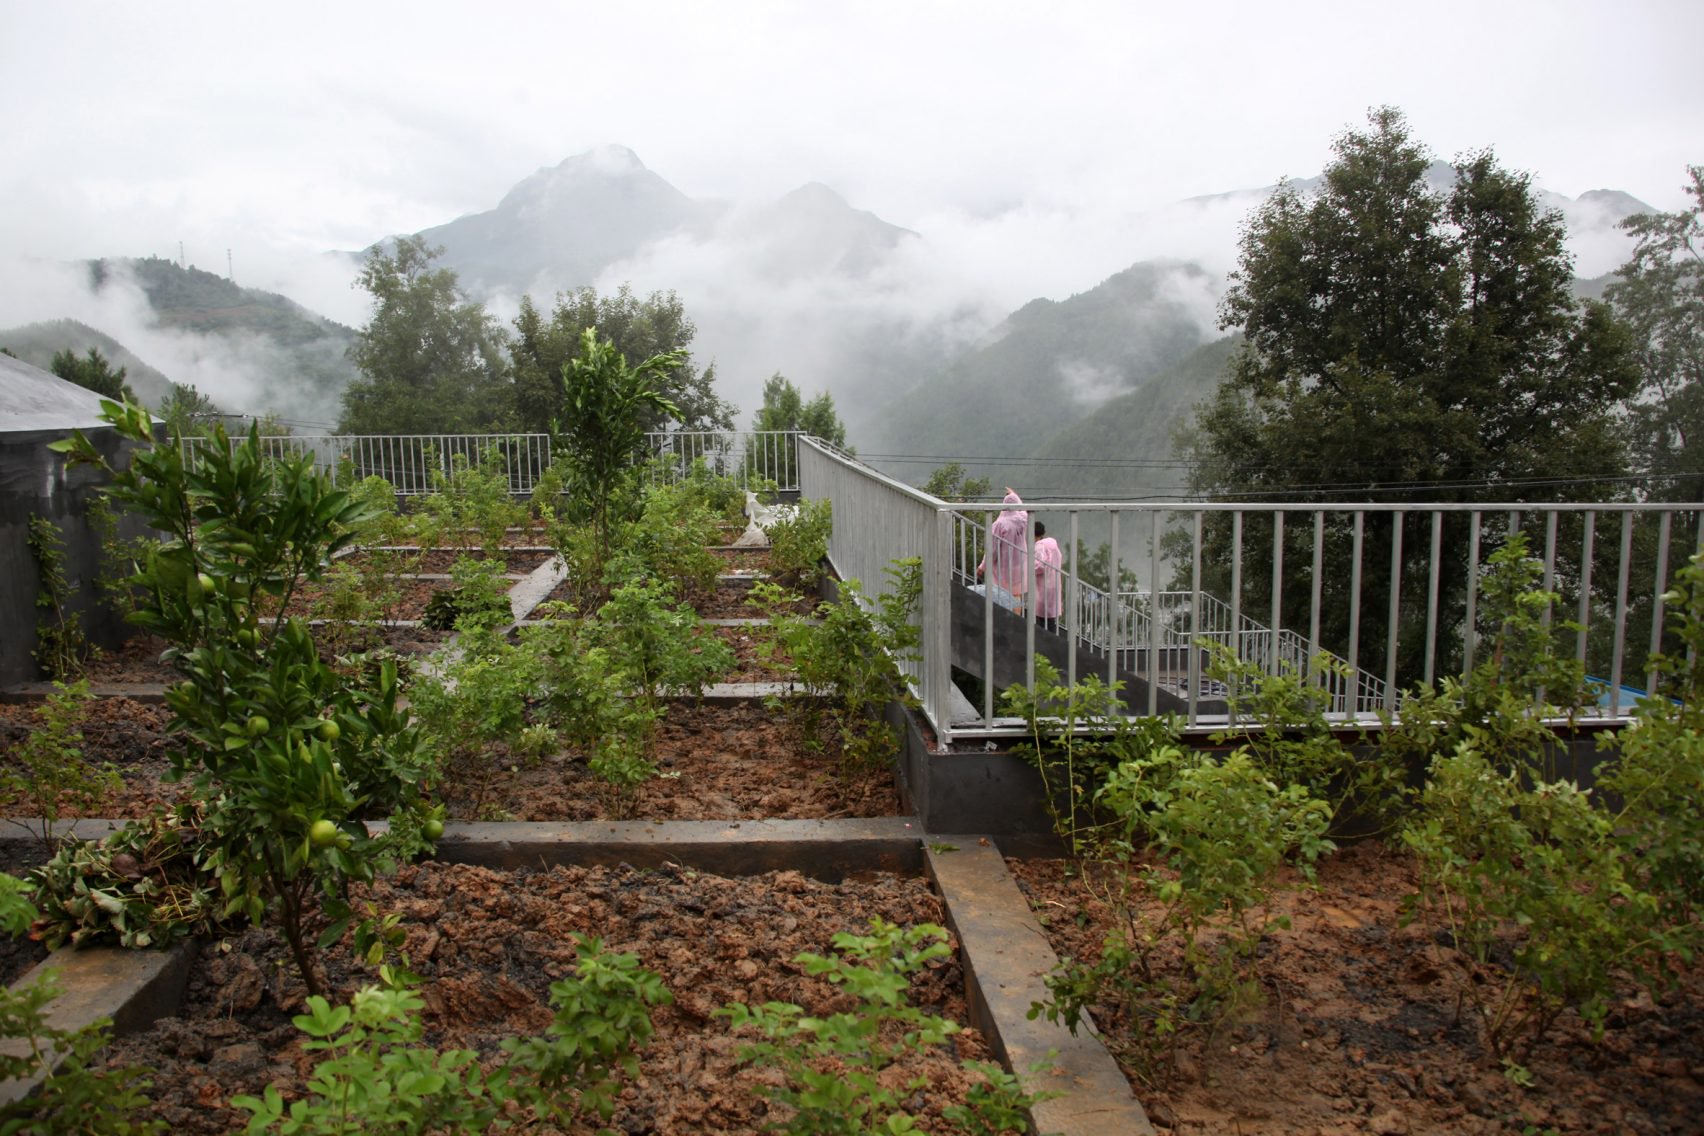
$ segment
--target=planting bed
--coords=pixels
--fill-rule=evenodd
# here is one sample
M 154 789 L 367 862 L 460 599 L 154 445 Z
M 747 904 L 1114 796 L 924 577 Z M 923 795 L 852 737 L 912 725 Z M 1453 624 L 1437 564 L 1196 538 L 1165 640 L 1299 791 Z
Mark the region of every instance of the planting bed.
M 610 950 L 635 952 L 641 964 L 661 975 L 675 1002 L 652 1012 L 657 1034 L 642 1056 L 640 1078 L 622 1093 L 612 1127 L 627 1133 L 756 1133 L 771 1118 L 757 1090 L 765 1075 L 741 1067 L 737 1054 L 742 1041 L 714 1011 L 728 1002 L 792 1001 L 814 1015 L 847 1009 L 848 997 L 791 962 L 800 951 L 831 955 L 835 932 L 864 932 L 872 915 L 902 925 L 943 921 L 940 903 L 924 880 L 883 875 L 846 883 L 824 883 L 790 872 L 732 879 L 684 869 L 558 868 L 501 873 L 481 868 L 428 863 L 408 868 L 370 890 L 378 909 L 403 915 L 409 961 L 421 976 L 427 1044 L 472 1048 L 488 1063 L 498 1060 L 501 1039 L 540 1033 L 549 1020 L 548 986 L 573 972 L 573 933 L 599 935 Z M 315 1055 L 303 1052 L 290 1016 L 301 1011 L 303 990 L 271 932 L 250 931 L 202 955 L 181 1014 L 111 1048 L 111 1062 L 153 1067 L 153 1112 L 184 1136 L 229 1132 L 245 1123 L 248 1113 L 229 1107 L 230 1097 L 275 1085 L 289 1096 L 301 1094 Z M 893 1070 L 897 1082 L 922 1076 L 928 1087 L 910 1096 L 907 1106 L 930 1122 L 942 1106 L 962 1099 L 968 1082 L 957 1058 L 987 1059 L 986 1046 L 972 1031 Z M 963 972 L 950 958 L 930 966 L 911 983 L 913 1004 L 964 1023 Z M 341 997 L 372 977 L 346 970 L 347 949 L 325 951 L 328 985 Z
M 458 559 L 465 557 L 480 560 L 490 558 L 503 559 L 506 574 L 519 575 L 530 573 L 555 555 L 554 551 L 543 548 L 510 548 L 494 550 L 475 549 L 433 548 L 422 552 L 417 549 L 404 548 L 396 550 L 411 558 L 410 571 L 420 574 L 448 575 Z M 359 549 L 338 557 L 334 564 L 364 567 L 371 558 L 370 552 Z
M 901 811 L 891 772 L 847 784 L 836 776 L 836 747 L 812 752 L 795 722 L 752 699 L 698 703 L 675 701 L 657 726 L 652 757 L 663 775 L 643 783 L 628 815 L 638 819 L 671 820 L 808 819 L 891 816 Z M 558 754 L 529 765 L 503 752 L 488 752 L 475 761 L 448 763 L 442 791 L 454 819 L 581 820 L 609 817 L 613 810 L 603 787 L 573 755 Z
M 1658 1004 L 1630 989 L 1613 1010 L 1601 1043 L 1569 1012 L 1524 1061 L 1534 1083 L 1524 1089 L 1512 1083 L 1480 1043 L 1471 1009 L 1457 1010 L 1458 955 L 1435 942 L 1419 922 L 1403 927 L 1400 899 L 1418 887 L 1411 860 L 1369 841 L 1322 860 L 1318 889 L 1285 892 L 1276 902 L 1293 927 L 1274 931 L 1261 953 L 1264 1005 L 1209 1039 L 1202 1030 L 1182 1034 L 1172 1066 L 1144 1067 L 1131 1043 L 1130 1023 L 1096 1010 L 1101 1035 L 1124 1067 L 1157 1128 L 1182 1133 L 1236 1132 L 1246 1136 L 1455 1133 L 1697 1133 L 1704 1122 L 1704 970 L 1693 964 L 1672 997 Z M 1110 909 L 1057 861 L 1014 861 L 1009 864 L 1060 957 L 1097 958 L 1109 925 Z M 1178 959 L 1161 959 L 1161 978 L 1181 980 Z
M 798 724 L 752 700 L 674 703 L 657 727 L 654 758 L 663 775 L 644 783 L 632 805 L 632 818 L 664 820 L 816 819 L 897 815 L 901 808 L 891 773 L 844 784 L 837 776 L 835 747 L 814 753 L 805 744 Z M 529 763 L 497 745 L 476 758 L 450 761 L 439 793 L 453 819 L 582 820 L 611 817 L 611 803 L 600 784 L 573 755 L 560 753 Z M 187 798 L 187 786 L 160 780 L 169 767 L 165 729 L 170 713 L 163 707 L 119 698 L 96 700 L 84 729 L 84 752 L 91 761 L 114 763 L 123 775 L 124 787 L 83 810 L 66 808 L 65 816 L 140 817 L 156 806 L 169 806 Z M 11 750 L 35 724 L 36 707 L 0 704 L 0 754 Z M 16 799 L 0 799 L 0 816 L 28 815 L 36 811 Z

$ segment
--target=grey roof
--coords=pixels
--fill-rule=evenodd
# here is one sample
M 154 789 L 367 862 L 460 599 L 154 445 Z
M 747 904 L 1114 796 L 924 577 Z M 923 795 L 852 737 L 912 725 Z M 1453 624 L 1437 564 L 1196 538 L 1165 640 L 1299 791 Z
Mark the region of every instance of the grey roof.
M 108 425 L 99 415 L 102 396 L 13 357 L 0 354 L 0 433 L 15 433 L 95 428 Z

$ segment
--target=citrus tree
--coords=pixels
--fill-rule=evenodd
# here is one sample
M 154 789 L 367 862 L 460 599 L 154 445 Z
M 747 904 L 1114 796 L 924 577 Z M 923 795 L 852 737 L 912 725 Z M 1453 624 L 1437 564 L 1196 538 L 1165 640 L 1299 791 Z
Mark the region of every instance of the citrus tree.
M 339 938 L 349 919 L 342 897 L 349 879 L 365 879 L 442 830 L 420 793 L 433 768 L 400 704 L 395 664 L 386 663 L 372 678 L 344 676 L 323 662 L 306 624 L 282 614 L 299 577 L 314 578 L 331 556 L 351 540 L 367 508 L 333 485 L 307 458 L 272 460 L 262 455 L 256 430 L 238 444 L 217 428 L 207 443 L 190 449 L 154 441 L 149 414 L 139 406 L 106 402 L 102 413 L 120 435 L 138 444 L 127 466 L 114 469 L 79 431 L 54 449 L 106 469 L 114 502 L 134 510 L 160 534 L 129 581 L 141 596 L 130 618 L 168 641 L 164 657 L 184 677 L 165 694 L 175 732 L 185 743 L 172 749 L 172 779 L 189 779 L 203 808 L 208 868 L 218 880 L 227 913 L 277 920 L 310 992 L 318 992 L 309 930 L 318 912 L 330 915 L 325 943 Z M 388 820 L 383 835 L 369 833 L 367 820 Z

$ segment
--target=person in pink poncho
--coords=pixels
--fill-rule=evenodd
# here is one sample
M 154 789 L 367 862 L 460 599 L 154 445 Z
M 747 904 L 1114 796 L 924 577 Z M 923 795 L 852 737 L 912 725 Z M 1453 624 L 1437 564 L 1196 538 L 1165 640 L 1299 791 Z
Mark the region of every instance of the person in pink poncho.
M 1057 626 L 1057 621 L 1062 614 L 1063 598 L 1062 552 L 1056 540 L 1046 535 L 1046 526 L 1038 521 L 1035 526 L 1035 586 L 1034 613 L 1039 623 Z
M 1019 495 L 1008 487 L 1003 502 L 1004 507 L 992 525 L 992 547 L 977 568 L 977 579 L 982 580 L 986 576 L 993 590 L 995 602 L 1021 614 L 1031 574 L 1026 553 L 1028 514 Z

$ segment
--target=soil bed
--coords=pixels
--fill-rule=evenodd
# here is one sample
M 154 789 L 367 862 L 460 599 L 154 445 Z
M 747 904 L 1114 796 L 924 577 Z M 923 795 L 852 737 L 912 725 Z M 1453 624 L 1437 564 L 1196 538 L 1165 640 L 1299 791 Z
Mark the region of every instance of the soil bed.
M 437 591 L 452 588 L 450 579 L 421 579 L 413 577 L 398 577 L 393 582 L 399 596 L 390 607 L 377 614 L 381 621 L 416 621 L 421 618 L 432 595 Z M 324 617 L 324 612 L 315 608 L 328 591 L 324 581 L 300 581 L 293 591 L 285 611 L 287 616 L 315 619 Z M 276 610 L 274 597 L 268 597 L 259 605 L 262 618 L 268 620 L 273 618 Z
M 767 548 L 755 547 L 753 548 L 712 548 L 711 550 L 723 565 L 722 572 L 729 575 L 750 574 L 769 574 L 771 567 L 771 551 Z
M 474 1049 L 488 1066 L 501 1063 L 500 1040 L 540 1033 L 549 1021 L 548 986 L 574 973 L 573 933 L 599 936 L 608 950 L 635 952 L 644 966 L 663 976 L 675 1002 L 652 1012 L 658 1033 L 642 1055 L 640 1077 L 621 1094 L 612 1127 L 623 1134 L 756 1133 L 774 1118 L 756 1091 L 762 1074 L 739 1066 L 741 1041 L 713 1011 L 730 1002 L 792 1001 L 816 1016 L 849 1008 L 848 997 L 791 962 L 800 951 L 831 955 L 835 932 L 864 932 L 872 915 L 902 925 L 943 921 L 939 901 L 922 880 L 881 875 L 859 882 L 824 884 L 792 872 L 728 879 L 684 869 L 568 868 L 500 873 L 481 868 L 428 863 L 405 869 L 370 891 L 378 910 L 403 914 L 408 961 L 423 978 L 425 1044 Z M 276 1085 L 288 1099 L 302 1094 L 314 1059 L 289 1017 L 302 1010 L 302 989 L 271 931 L 252 931 L 202 955 L 181 1014 L 111 1047 L 110 1062 L 152 1067 L 152 1113 L 183 1136 L 239 1131 L 249 1115 L 228 1105 L 230 1097 Z M 927 1130 L 942 1131 L 940 1108 L 963 1098 L 968 1081 L 957 1059 L 987 1059 L 986 1045 L 972 1031 L 892 1071 L 898 1080 L 925 1077 L 928 1086 L 907 1100 Z M 964 1023 L 963 973 L 953 957 L 932 965 L 911 983 L 912 1003 Z M 372 977 L 349 971 L 347 945 L 322 952 L 334 1001 Z
M 789 715 L 772 712 L 758 701 L 695 704 L 680 700 L 670 704 L 665 717 L 657 723 L 652 757 L 661 775 L 640 786 L 627 814 L 634 819 L 671 820 L 811 819 L 892 816 L 902 812 L 891 771 L 845 784 L 837 775 L 838 746 L 811 752 L 798 724 Z M 476 758 L 447 761 L 441 791 L 453 819 L 543 821 L 609 819 L 624 810 L 575 754 L 556 754 L 529 764 L 496 746 Z
M 1611 1012 L 1607 1035 L 1595 1045 L 1580 1018 L 1568 1012 L 1524 1061 L 1534 1080 L 1528 1089 L 1515 1086 L 1481 1043 L 1470 1008 L 1457 1015 L 1458 956 L 1438 944 L 1419 922 L 1402 926 L 1401 899 L 1418 888 L 1412 859 L 1370 842 L 1346 848 L 1320 864 L 1318 890 L 1286 892 L 1275 907 L 1292 918 L 1291 929 L 1273 931 L 1260 956 L 1265 1002 L 1208 1041 L 1200 1030 L 1182 1033 L 1173 1068 L 1144 1072 L 1135 1058 L 1129 1025 L 1096 1008 L 1096 1024 L 1158 1128 L 1179 1133 L 1238 1132 L 1245 1136 L 1455 1133 L 1696 1133 L 1704 1112 L 1704 968 L 1694 966 L 1677 991 L 1656 1004 L 1630 986 Z M 1010 865 L 1060 958 L 1097 959 L 1112 912 L 1058 861 L 1012 861 Z M 1177 960 L 1168 959 L 1162 979 L 1177 979 Z
M 323 624 L 311 628 L 315 638 L 322 646 L 322 654 L 328 656 L 356 650 L 386 649 L 400 656 L 420 658 L 438 649 L 453 633 L 424 627 L 382 623 L 357 625 Z M 152 636 L 138 636 L 128 641 L 120 651 L 103 652 L 86 665 L 85 674 L 93 687 L 174 683 L 183 677 L 159 658 L 166 646 L 164 641 Z
M 433 548 L 422 552 L 416 549 L 402 549 L 399 554 L 408 559 L 410 572 L 414 574 L 449 574 L 457 560 L 465 557 L 477 560 L 490 558 L 504 560 L 506 574 L 528 574 L 556 555 L 552 550 L 535 548 L 473 549 Z M 333 563 L 338 566 L 346 564 L 361 568 L 371 557 L 365 550 L 355 550 L 337 558 Z
M 154 805 L 168 806 L 188 797 L 188 785 L 163 783 L 162 776 L 170 769 L 167 724 L 173 715 L 163 705 L 139 703 L 123 697 L 92 700 L 82 727 L 84 756 L 93 763 L 112 763 L 123 779 L 122 789 L 105 795 L 91 807 L 79 810 L 66 801 L 60 804 L 61 816 L 68 819 L 76 817 L 143 817 Z M 40 725 L 40 706 L 28 704 L 0 704 L 0 764 L 8 764 L 27 735 Z M 37 816 L 42 811 L 25 795 L 0 795 L 0 817 Z
M 767 632 L 762 626 L 719 626 L 712 629 L 715 635 L 733 650 L 736 660 L 734 668 L 725 674 L 720 681 L 734 683 L 787 681 L 796 677 L 797 673 L 785 651 L 777 645 L 766 644 Z M 773 658 L 763 654 L 767 650 L 774 652 Z
M 723 579 L 713 592 L 695 598 L 692 605 L 700 617 L 705 619 L 764 618 L 780 614 L 812 615 L 821 600 L 807 595 L 789 603 L 775 604 L 756 604 L 749 602 L 752 596 L 750 585 L 746 581 Z
M 901 808 L 891 771 L 845 783 L 837 775 L 838 746 L 811 751 L 797 722 L 788 714 L 771 712 L 759 701 L 696 704 L 672 701 L 656 727 L 653 757 L 661 775 L 641 785 L 630 805 L 615 800 L 575 753 L 558 753 L 529 763 L 498 744 L 473 757 L 446 758 L 443 783 L 437 790 L 453 819 L 544 821 L 610 819 L 630 808 L 632 818 L 665 820 L 813 819 L 899 815 Z M 114 763 L 123 777 L 123 788 L 82 810 L 63 807 L 63 817 L 141 818 L 156 806 L 169 807 L 187 798 L 188 786 L 161 780 L 169 768 L 166 726 L 171 713 L 163 707 L 117 698 L 94 701 L 84 730 L 86 754 L 91 761 Z M 38 721 L 35 706 L 0 704 L 0 762 L 4 761 Z M 37 810 L 21 798 L 0 799 L 0 815 L 33 815 Z

